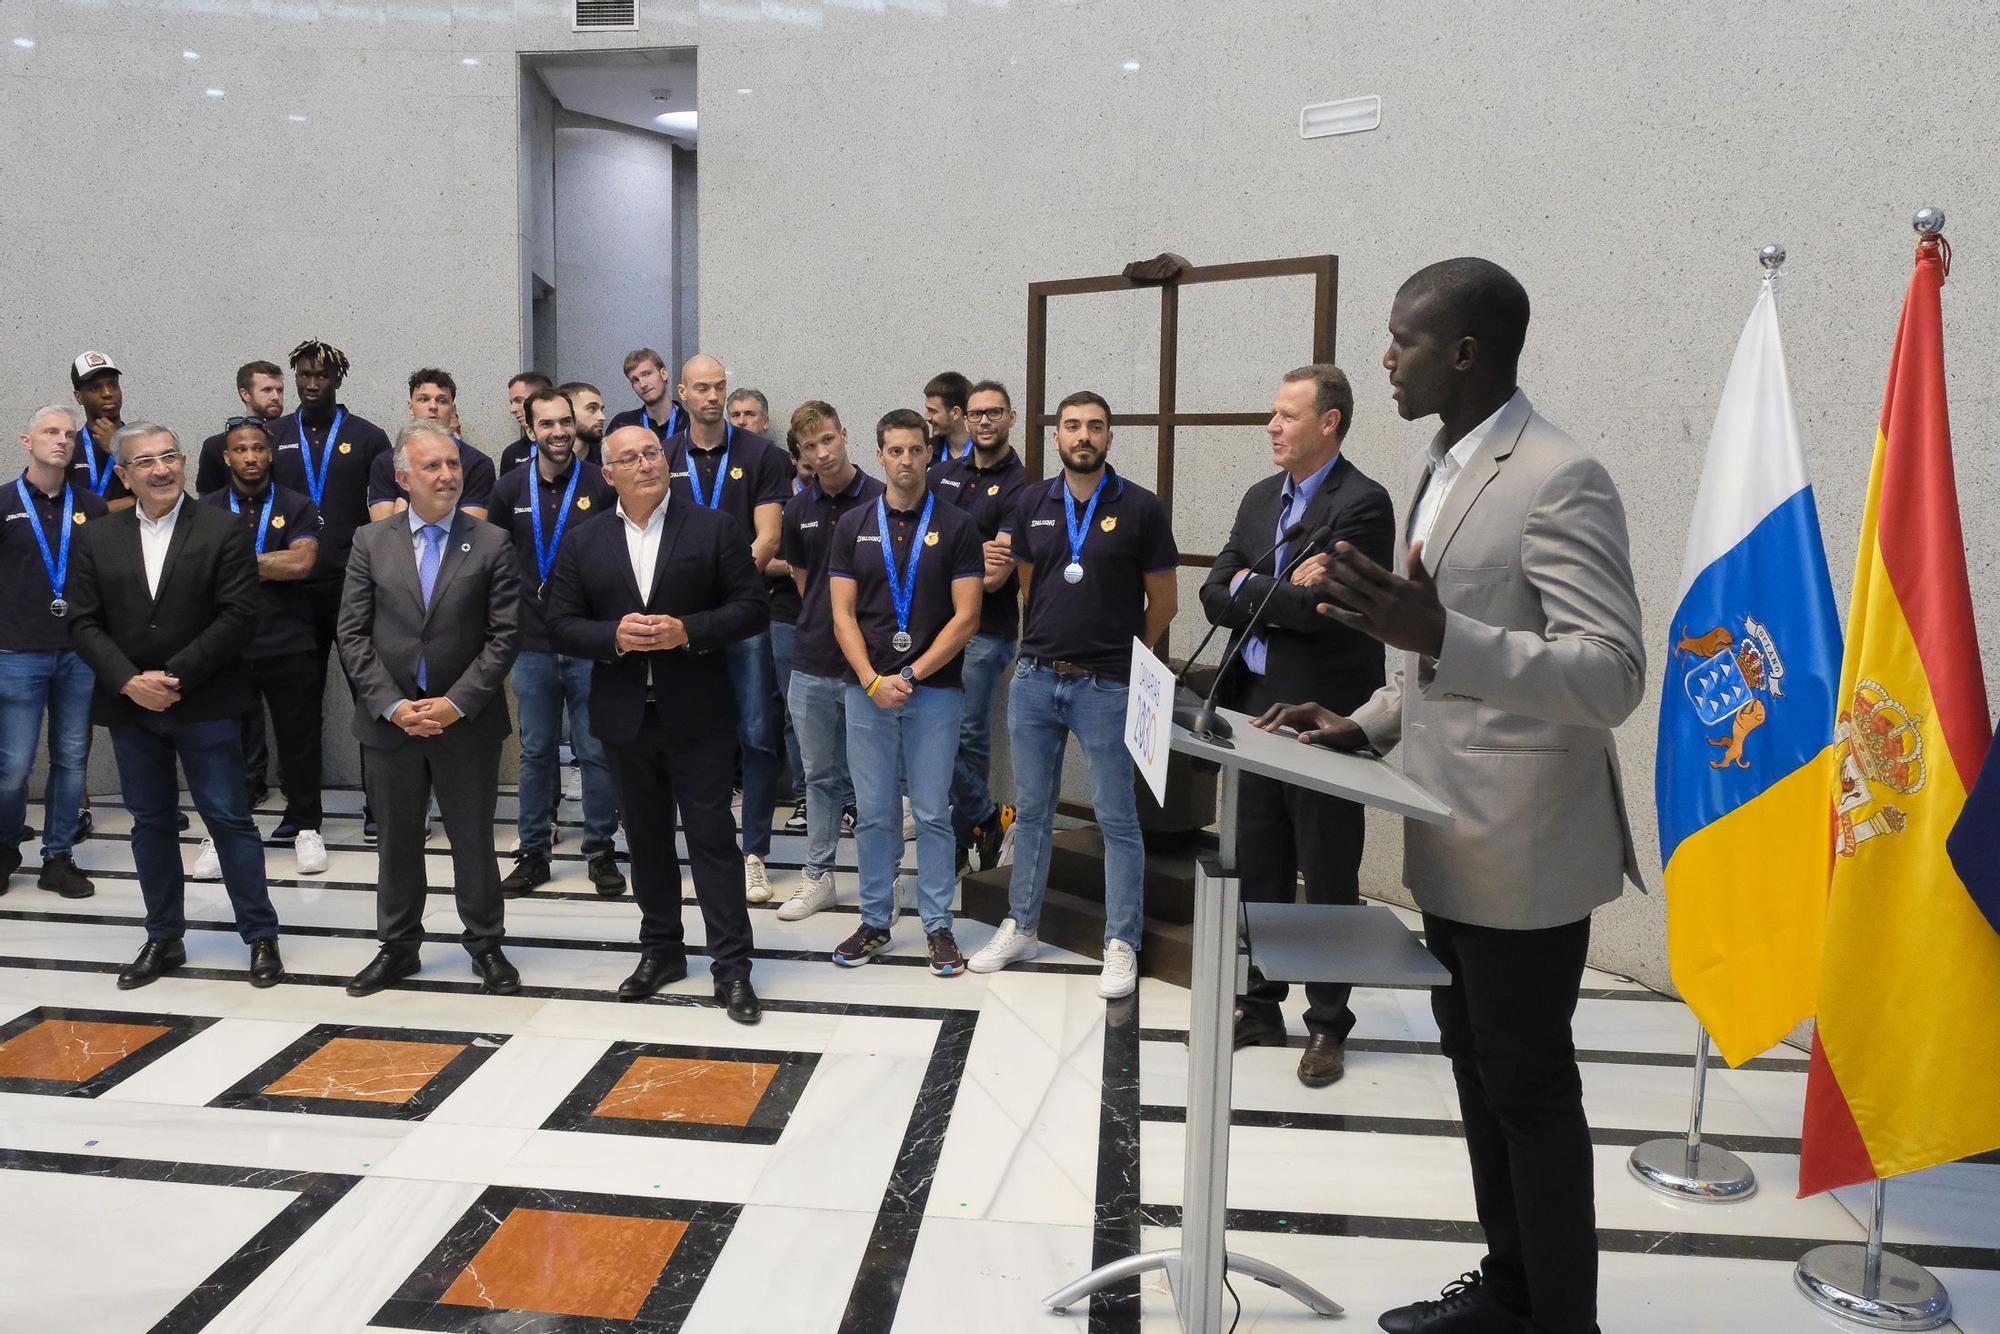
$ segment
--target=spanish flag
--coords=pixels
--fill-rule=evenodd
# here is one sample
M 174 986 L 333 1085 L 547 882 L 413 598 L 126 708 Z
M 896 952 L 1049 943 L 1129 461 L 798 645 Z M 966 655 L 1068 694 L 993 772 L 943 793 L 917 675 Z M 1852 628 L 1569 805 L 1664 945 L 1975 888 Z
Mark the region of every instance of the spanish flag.
M 1992 737 L 1958 512 L 1945 393 L 1940 296 L 1950 253 L 1938 236 L 1920 242 L 1892 359 L 1864 509 L 1835 725 L 1834 842 L 1819 1007 L 1802 1132 L 1800 1195 L 1915 1171 L 2000 1147 L 2000 939 L 1979 910 L 1945 848 Z

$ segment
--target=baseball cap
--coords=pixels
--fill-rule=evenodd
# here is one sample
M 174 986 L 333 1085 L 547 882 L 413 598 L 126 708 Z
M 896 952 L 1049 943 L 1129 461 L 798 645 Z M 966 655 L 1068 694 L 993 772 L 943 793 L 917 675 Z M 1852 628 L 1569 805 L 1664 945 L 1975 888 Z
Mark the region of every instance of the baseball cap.
M 97 351 L 86 351 L 75 358 L 72 365 L 71 375 L 73 385 L 78 385 L 95 375 L 103 372 L 120 373 L 117 366 L 108 355 Z

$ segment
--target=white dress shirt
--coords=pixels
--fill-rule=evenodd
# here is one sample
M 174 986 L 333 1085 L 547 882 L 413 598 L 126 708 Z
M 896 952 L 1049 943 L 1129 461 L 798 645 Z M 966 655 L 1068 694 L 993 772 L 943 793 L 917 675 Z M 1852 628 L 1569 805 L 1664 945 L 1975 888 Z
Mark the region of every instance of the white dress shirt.
M 1447 451 L 1439 453 L 1435 437 L 1429 449 L 1430 471 L 1428 480 L 1414 510 L 1409 533 L 1409 544 L 1428 539 L 1453 485 L 1471 459 L 1488 437 L 1499 418 L 1515 400 L 1523 396 L 1518 387 L 1512 397 L 1491 415 L 1470 431 Z
M 143 560 L 150 596 L 157 598 L 168 552 L 179 513 L 186 500 L 185 495 L 158 520 L 148 517 L 142 503 L 137 506 L 137 513 Z
M 650 596 L 659 559 L 665 517 L 670 496 L 667 492 L 642 525 L 635 523 L 627 514 L 621 500 L 615 508 L 622 524 L 629 558 L 642 601 Z

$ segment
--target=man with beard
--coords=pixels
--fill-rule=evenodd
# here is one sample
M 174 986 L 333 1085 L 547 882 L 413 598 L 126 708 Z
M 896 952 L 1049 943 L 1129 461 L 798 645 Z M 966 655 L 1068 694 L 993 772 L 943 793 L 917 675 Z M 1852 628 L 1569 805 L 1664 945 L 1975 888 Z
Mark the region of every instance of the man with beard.
M 979 628 L 966 647 L 963 660 L 964 706 L 950 792 L 957 856 L 963 866 L 976 854 L 981 871 L 997 866 L 1004 837 L 1015 812 L 996 803 L 988 787 L 992 718 L 1000 685 L 1014 658 L 1018 624 L 1018 580 L 1011 554 L 1011 534 L 1004 531 L 1019 492 L 1027 485 L 1026 470 L 1008 441 L 1015 415 L 1005 386 L 989 379 L 970 388 L 966 415 L 971 449 L 935 466 L 934 490 L 973 519 L 982 543 L 984 597 Z
M 624 358 L 623 371 L 631 388 L 640 401 L 639 407 L 624 411 L 612 418 L 606 428 L 607 434 L 627 425 L 641 425 L 652 431 L 663 443 L 686 427 L 686 416 L 681 404 L 670 395 L 668 374 L 662 355 L 650 347 L 635 349 Z
M 475 518 L 485 518 L 491 505 L 495 483 L 495 468 L 488 456 L 465 441 L 456 433 L 456 382 L 448 372 L 437 368 L 423 368 L 409 375 L 409 419 L 437 422 L 451 432 L 459 453 L 462 488 L 459 507 Z M 371 520 L 379 520 L 408 509 L 408 496 L 396 480 L 393 452 L 378 457 L 371 468 L 369 483 L 369 509 Z
M 107 354 L 88 350 L 74 359 L 70 372 L 74 398 L 83 410 L 84 422 L 79 429 L 70 468 L 78 484 L 103 501 L 112 512 L 132 507 L 133 499 L 119 475 L 111 439 L 123 424 L 122 372 Z
M 509 381 L 507 399 L 510 412 L 521 431 L 521 436 L 501 452 L 499 463 L 499 474 L 504 475 L 519 467 L 533 457 L 535 449 L 524 408 L 527 398 L 532 394 L 554 388 L 553 381 L 547 376 L 535 371 L 523 371 Z
M 260 733 L 264 708 L 268 706 L 277 747 L 285 810 L 269 842 L 293 845 L 299 875 L 323 874 L 329 863 L 321 831 L 322 664 L 315 658 L 312 613 L 300 589 L 316 565 L 321 522 L 310 498 L 272 481 L 268 430 L 259 419 L 239 419 L 225 434 L 224 456 L 229 486 L 203 498 L 202 504 L 230 512 L 251 536 L 259 574 L 257 627 L 244 653 L 256 702 L 242 720 L 246 737 L 254 721 Z M 222 868 L 213 839 L 205 841 L 192 876 L 199 881 L 219 878 Z M 250 789 L 261 787 L 262 770 L 250 770 Z
M 959 371 L 945 371 L 936 375 L 925 385 L 923 414 L 932 433 L 929 440 L 933 455 L 933 467 L 970 451 L 970 438 L 966 412 L 971 381 Z
M 580 458 L 597 465 L 601 457 L 601 444 L 606 428 L 606 413 L 601 391 L 587 382 L 573 381 L 560 385 L 557 390 L 571 403 L 574 420 L 575 441 L 574 452 Z
M 241 407 L 240 416 L 230 419 L 236 422 L 246 418 L 258 418 L 268 427 L 284 415 L 284 381 L 282 369 L 270 360 L 257 360 L 243 364 L 236 373 L 235 383 Z M 229 474 L 223 458 L 225 439 L 230 428 L 226 423 L 224 429 L 203 439 L 197 463 L 196 490 L 198 496 L 205 496 L 223 489 L 229 484 Z M 253 771 L 261 772 L 261 767 L 253 765 Z

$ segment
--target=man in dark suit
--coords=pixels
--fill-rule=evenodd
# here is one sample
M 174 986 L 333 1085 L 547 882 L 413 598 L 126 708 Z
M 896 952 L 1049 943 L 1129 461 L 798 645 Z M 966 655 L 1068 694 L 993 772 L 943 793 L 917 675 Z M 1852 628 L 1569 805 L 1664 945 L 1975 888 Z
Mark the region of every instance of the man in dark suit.
M 76 529 L 67 605 L 72 645 L 96 676 L 93 716 L 111 733 L 125 802 L 133 817 L 132 852 L 146 906 L 146 945 L 117 978 L 120 990 L 142 986 L 185 964 L 184 875 L 178 839 L 176 758 L 215 845 L 240 936 L 251 948 L 250 980 L 256 986 L 274 986 L 284 975 L 277 945 L 278 922 L 268 894 L 262 844 L 248 807 L 239 719 L 254 696 L 242 649 L 252 640 L 258 617 L 258 572 L 251 538 L 229 515 L 196 504 L 184 491 L 185 459 L 173 432 L 150 423 L 132 423 L 112 437 L 121 482 L 138 504 Z
M 1276 472 L 1253 485 L 1242 500 L 1230 536 L 1199 594 L 1208 620 L 1232 629 L 1231 648 L 1239 647 L 1217 695 L 1222 704 L 1256 715 L 1278 701 L 1310 700 L 1344 712 L 1364 702 L 1384 681 L 1384 655 L 1379 642 L 1316 614 L 1317 590 L 1294 580 L 1285 567 L 1321 526 L 1351 545 L 1378 560 L 1388 561 L 1395 538 L 1391 501 L 1385 489 L 1362 473 L 1340 451 L 1352 419 L 1353 393 L 1345 373 L 1332 364 L 1315 364 L 1285 374 L 1266 428 Z M 1243 899 L 1250 902 L 1293 902 L 1302 871 L 1308 903 L 1351 904 L 1359 902 L 1358 873 L 1364 841 L 1364 809 L 1353 802 L 1245 773 L 1238 806 L 1238 844 Z M 1297 1075 L 1308 1088 L 1329 1086 L 1344 1073 L 1344 1043 L 1355 1022 L 1345 984 L 1309 983 L 1306 1044 Z M 1236 1011 L 1234 1045 L 1284 1045 L 1286 1038 L 1279 1007 L 1289 990 L 1284 982 L 1269 982 L 1255 971 Z M 1289 544 L 1278 539 L 1296 523 L 1306 532 Z
M 353 734 L 375 760 L 364 768 L 369 796 L 379 821 L 378 956 L 347 984 L 350 995 L 365 996 L 417 972 L 427 887 L 423 854 L 429 793 L 437 797 L 452 852 L 463 943 L 488 991 L 505 995 L 519 991 L 519 973 L 502 953 L 503 905 L 493 837 L 501 746 L 511 727 L 503 686 L 518 649 L 520 583 L 508 535 L 457 507 L 464 479 L 457 445 L 441 422 L 411 421 L 395 441 L 397 483 L 409 496 L 409 510 L 357 531 L 349 561 L 336 634 L 342 662 L 356 690 Z
M 737 710 L 723 649 L 766 630 L 769 599 L 736 519 L 668 494 L 669 462 L 659 439 L 645 426 L 625 426 L 605 436 L 604 473 L 620 496 L 614 511 L 577 526 L 558 556 L 545 610 L 553 650 L 593 661 L 589 731 L 604 743 L 627 828 L 634 893 L 642 913 L 639 964 L 617 990 L 620 1000 L 641 1000 L 687 975 L 679 867 L 672 814 L 677 805 L 705 927 L 717 1002 L 739 1023 L 756 1023 L 762 1010 L 749 978 L 752 935 L 745 895 L 745 872 L 729 805 Z

